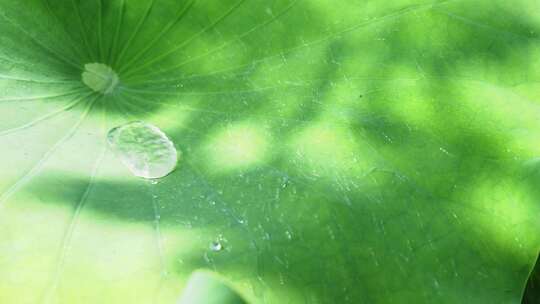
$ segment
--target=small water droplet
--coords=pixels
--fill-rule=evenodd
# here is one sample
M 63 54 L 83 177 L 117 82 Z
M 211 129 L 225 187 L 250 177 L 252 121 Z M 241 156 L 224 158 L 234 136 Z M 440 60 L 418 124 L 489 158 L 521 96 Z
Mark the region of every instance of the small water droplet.
M 124 165 L 136 176 L 144 178 L 151 179 L 150 183 L 157 183 L 157 179 L 165 176 L 171 173 L 176 167 L 179 154 L 175 148 L 173 142 L 157 127 L 141 121 L 136 121 L 125 124 L 110 130 L 107 136 L 108 142 L 110 147 L 121 160 Z
M 449 155 L 451 155 L 447 150 L 442 147 L 440 147 L 439 150 L 443 153 Z
M 285 233 L 287 238 L 287 239 L 291 240 L 292 238 L 292 233 L 291 232 L 287 230 Z
M 217 241 L 213 241 L 210 246 L 210 249 L 215 252 L 219 252 L 219 251 L 223 250 L 223 246 L 221 242 Z
M 332 240 L 336 240 L 334 239 L 336 238 L 334 232 L 331 228 L 327 228 L 329 235 Z
M 156 179 L 151 179 L 150 182 L 150 184 L 154 185 L 158 184 L 158 180 Z
M 238 223 L 242 225 L 247 224 L 247 220 L 245 219 L 238 219 Z

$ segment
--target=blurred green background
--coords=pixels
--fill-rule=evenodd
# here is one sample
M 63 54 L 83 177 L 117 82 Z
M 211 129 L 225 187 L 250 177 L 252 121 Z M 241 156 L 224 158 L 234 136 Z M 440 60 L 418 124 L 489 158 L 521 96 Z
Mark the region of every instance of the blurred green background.
M 221 1 L 125 0 L 3 0 L 0 4 L 0 278 L 0 303 L 176 303 L 191 272 L 202 267 L 222 274 L 252 303 L 519 303 L 540 249 L 540 102 L 540 4 L 536 1 L 435 1 L 225 0 Z M 134 177 L 106 146 L 106 134 L 111 128 L 136 119 L 157 125 L 172 138 L 181 156 L 177 170 L 155 184 Z M 97 94 L 80 82 L 84 64 L 97 62 L 111 66 L 119 74 L 120 86 L 110 95 Z M 216 241 L 223 250 L 211 250 Z

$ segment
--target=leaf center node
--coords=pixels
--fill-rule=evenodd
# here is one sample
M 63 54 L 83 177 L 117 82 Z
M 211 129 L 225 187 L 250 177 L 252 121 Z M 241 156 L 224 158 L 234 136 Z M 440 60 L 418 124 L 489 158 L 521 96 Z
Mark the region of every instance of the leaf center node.
M 101 93 L 105 95 L 113 93 L 120 81 L 118 76 L 116 72 L 110 67 L 104 64 L 98 63 L 89 63 L 85 65 L 84 70 L 82 74 L 82 79 L 83 83 L 94 91 Z

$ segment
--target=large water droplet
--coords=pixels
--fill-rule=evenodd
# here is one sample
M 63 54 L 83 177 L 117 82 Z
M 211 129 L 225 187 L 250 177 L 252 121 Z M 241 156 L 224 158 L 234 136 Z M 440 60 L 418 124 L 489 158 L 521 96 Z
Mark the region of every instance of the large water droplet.
M 112 129 L 108 134 L 108 142 L 110 147 L 121 160 L 135 176 L 151 179 L 161 178 L 171 173 L 176 167 L 178 159 L 178 154 L 172 141 L 157 127 L 141 121 L 137 121 L 128 123 Z
M 99 63 L 90 63 L 85 65 L 84 70 L 82 74 L 82 79 L 83 83 L 94 91 L 104 94 L 109 94 L 113 92 L 119 83 L 119 78 L 115 71 L 107 65 Z

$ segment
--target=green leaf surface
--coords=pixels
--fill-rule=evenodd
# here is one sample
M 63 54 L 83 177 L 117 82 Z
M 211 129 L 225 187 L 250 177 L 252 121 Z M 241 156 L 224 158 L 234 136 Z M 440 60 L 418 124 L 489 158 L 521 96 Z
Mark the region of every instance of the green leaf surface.
M 251 303 L 519 303 L 540 248 L 540 36 L 540 3 L 530 0 L 446 0 L 353 1 L 261 0 L 180 1 L 172 0 L 1 0 L 0 11 L 0 303 L 176 303 L 192 271 L 203 268 L 220 273 Z M 133 120 L 158 126 L 174 143 L 181 156 L 175 171 L 155 183 L 133 176 L 106 144 L 108 131 Z

